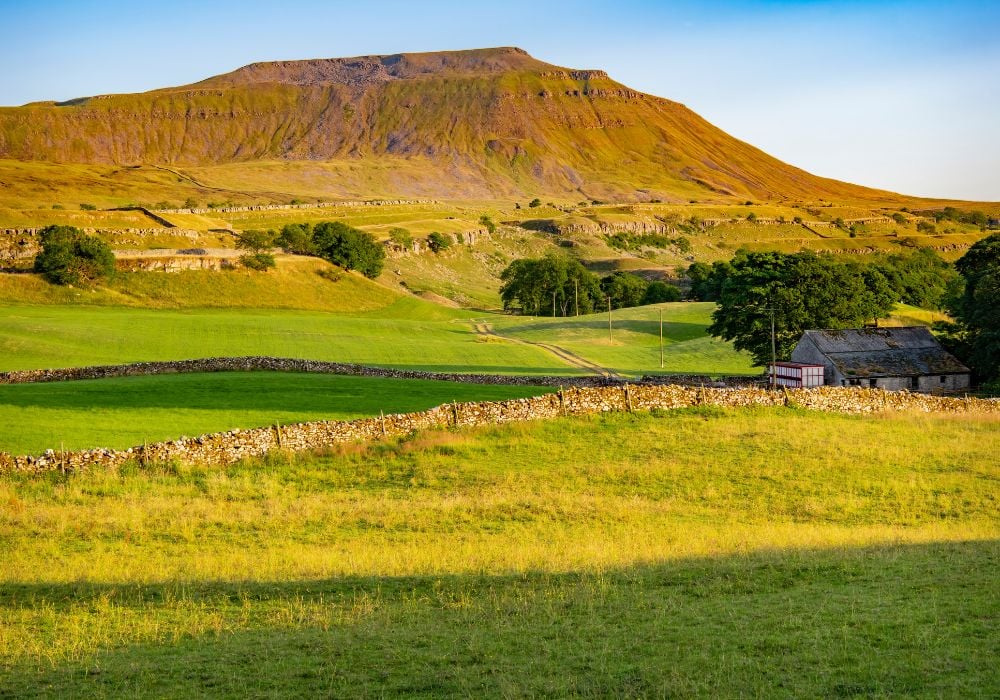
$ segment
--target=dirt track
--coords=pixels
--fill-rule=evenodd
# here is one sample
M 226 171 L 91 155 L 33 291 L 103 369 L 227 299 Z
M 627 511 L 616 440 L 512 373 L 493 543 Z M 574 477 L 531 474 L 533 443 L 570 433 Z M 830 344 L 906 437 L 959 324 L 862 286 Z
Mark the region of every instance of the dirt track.
M 512 342 L 540 348 L 554 355 L 567 364 L 595 375 L 616 379 L 622 379 L 620 375 L 608 369 L 594 363 L 564 348 L 553 344 L 529 341 L 500 335 L 494 332 L 488 322 L 477 322 L 474 327 L 477 334 L 491 336 Z

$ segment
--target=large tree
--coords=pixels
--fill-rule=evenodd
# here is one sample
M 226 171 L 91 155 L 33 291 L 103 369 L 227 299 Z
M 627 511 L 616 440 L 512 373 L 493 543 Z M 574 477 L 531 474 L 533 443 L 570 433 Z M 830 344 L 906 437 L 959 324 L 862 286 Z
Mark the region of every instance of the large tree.
M 957 350 L 976 372 L 978 379 L 988 382 L 1000 380 L 1000 234 L 994 234 L 974 244 L 954 265 L 965 281 L 964 292 L 952 301 L 951 310 L 957 320 L 960 342 Z
M 732 342 L 737 349 L 748 351 L 759 365 L 771 360 L 771 320 L 773 315 L 778 359 L 787 359 L 804 330 L 814 328 L 841 328 L 856 327 L 887 314 L 898 299 L 884 277 L 874 268 L 839 262 L 830 257 L 805 252 L 796 254 L 738 252 L 721 284 L 717 306 L 708 333 Z
M 523 258 L 513 261 L 501 274 L 502 285 L 500 290 L 505 310 L 519 305 L 525 313 L 539 315 L 558 315 L 567 316 L 575 313 L 577 304 L 581 314 L 591 313 L 602 294 L 598 278 L 584 268 L 580 262 L 566 256 L 551 253 L 542 258 L 536 259 Z
M 80 229 L 69 226 L 53 226 L 47 227 L 40 232 L 41 251 L 35 258 L 34 269 L 52 282 L 65 285 L 87 284 L 114 274 L 115 258 L 110 247 L 99 238 L 84 234 Z
M 385 258 L 385 248 L 370 234 L 340 222 L 321 222 L 312 229 L 312 239 L 316 254 L 347 270 L 356 270 L 370 278 L 378 277 L 383 267 Z

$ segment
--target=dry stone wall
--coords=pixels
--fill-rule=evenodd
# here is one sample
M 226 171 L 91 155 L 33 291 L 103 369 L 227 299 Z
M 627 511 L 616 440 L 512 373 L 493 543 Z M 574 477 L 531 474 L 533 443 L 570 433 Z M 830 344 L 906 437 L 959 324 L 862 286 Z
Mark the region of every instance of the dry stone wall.
M 805 409 L 856 414 L 899 411 L 1000 413 L 1000 402 L 981 399 L 957 399 L 871 389 L 829 387 L 775 391 L 751 388 L 727 389 L 685 387 L 674 385 L 623 385 L 619 386 L 572 388 L 533 398 L 491 402 L 445 404 L 426 411 L 350 421 L 320 421 L 209 434 L 117 450 L 104 449 L 69 452 L 48 451 L 39 456 L 12 456 L 0 452 L 0 472 L 74 471 L 97 467 L 114 467 L 127 463 L 174 462 L 221 465 L 261 456 L 273 450 L 299 451 L 322 448 L 340 443 L 376 440 L 407 435 L 415 431 L 454 426 L 481 426 L 614 411 L 641 411 L 710 405 L 724 407 L 775 406 L 794 405 Z
M 397 200 L 379 200 L 363 201 L 365 200 L 292 204 L 228 206 L 209 208 L 196 207 L 192 208 L 160 209 L 154 211 L 165 214 L 204 214 L 227 213 L 259 211 L 290 210 L 341 207 L 352 207 L 377 206 L 438 204 L 438 200 L 413 200 L 399 199 Z

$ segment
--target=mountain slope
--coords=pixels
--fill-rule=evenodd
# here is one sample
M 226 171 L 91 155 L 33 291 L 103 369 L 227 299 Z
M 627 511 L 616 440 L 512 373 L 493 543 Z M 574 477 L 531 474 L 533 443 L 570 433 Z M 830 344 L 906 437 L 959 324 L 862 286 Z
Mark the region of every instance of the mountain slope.
M 421 176 L 401 178 L 397 193 L 447 196 L 454 191 L 492 197 L 522 193 L 579 194 L 589 197 L 680 200 L 708 195 L 734 198 L 871 200 L 893 198 L 890 194 L 818 177 L 786 164 L 726 134 L 680 104 L 631 90 L 599 71 L 565 69 L 538 61 L 516 47 L 481 50 L 253 64 L 191 85 L 139 94 L 102 96 L 0 109 L 0 158 L 123 165 L 146 163 L 202 166 L 259 161 L 337 162 L 363 169 L 391 169 L 403 161 L 421 166 Z

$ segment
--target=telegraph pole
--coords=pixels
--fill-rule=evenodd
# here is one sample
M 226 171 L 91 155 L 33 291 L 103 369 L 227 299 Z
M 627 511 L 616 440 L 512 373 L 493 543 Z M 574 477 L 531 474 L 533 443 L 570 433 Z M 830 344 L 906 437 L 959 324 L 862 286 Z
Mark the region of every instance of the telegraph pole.
M 660 368 L 663 369 L 664 365 L 663 331 L 663 313 L 662 308 L 659 311 L 659 341 L 660 363 Z
M 552 316 L 555 317 L 556 315 L 556 292 L 557 291 L 553 290 L 552 297 L 553 301 L 552 302 Z
M 574 297 L 575 303 L 575 316 L 579 316 L 578 292 L 578 281 L 580 281 L 576 278 L 574 279 L 575 291 Z

